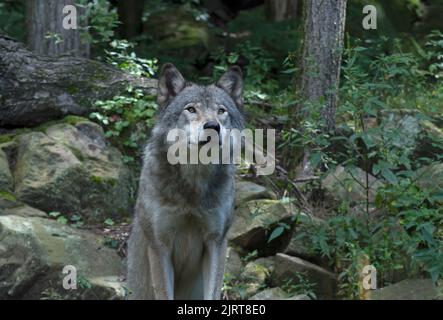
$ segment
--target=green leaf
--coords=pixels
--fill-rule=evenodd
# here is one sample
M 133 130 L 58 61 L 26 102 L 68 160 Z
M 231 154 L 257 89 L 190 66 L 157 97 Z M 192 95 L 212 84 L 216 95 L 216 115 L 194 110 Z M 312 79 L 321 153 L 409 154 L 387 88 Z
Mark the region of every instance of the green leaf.
M 57 218 L 57 222 L 61 223 L 62 224 L 67 224 L 68 220 L 68 219 L 63 216 L 59 216 L 61 217 Z
M 273 240 L 282 235 L 285 229 L 285 227 L 283 226 L 278 226 L 278 227 L 274 229 L 270 236 L 268 240 L 268 244 L 269 243 Z
M 313 168 L 314 166 L 314 168 L 321 162 L 322 156 L 321 158 L 321 153 L 319 152 L 315 152 L 311 154 L 310 158 L 310 162 Z
M 70 220 L 73 222 L 77 222 L 81 220 L 82 219 L 81 216 L 80 216 L 76 214 L 75 214 L 71 216 Z
M 107 218 L 104 222 L 105 225 L 112 226 L 115 224 L 113 220 L 108 218 L 108 220 Z
M 398 184 L 398 180 L 396 175 L 388 168 L 387 167 L 383 167 L 381 171 L 381 173 L 384 179 L 385 179 L 390 183 L 394 185 Z
M 377 164 L 379 163 L 375 164 L 374 163 L 372 170 L 373 175 L 376 176 L 380 171 L 380 166 Z
M 59 212 L 50 212 L 48 215 L 51 217 L 56 218 L 62 214 Z

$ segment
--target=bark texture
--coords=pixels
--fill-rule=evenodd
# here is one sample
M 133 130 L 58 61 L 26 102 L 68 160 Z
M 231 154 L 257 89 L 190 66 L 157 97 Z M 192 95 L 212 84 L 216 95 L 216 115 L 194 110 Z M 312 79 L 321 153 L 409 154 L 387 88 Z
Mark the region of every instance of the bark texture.
M 266 12 L 267 19 L 270 21 L 280 22 L 281 21 L 288 20 L 296 18 L 298 9 L 298 0 L 265 0 Z
M 305 0 L 303 4 L 304 9 L 304 37 L 302 58 L 301 62 L 302 70 L 300 85 L 302 96 L 304 99 L 314 103 L 321 102 L 323 106 L 321 115 L 325 118 L 328 130 L 333 130 L 335 127 L 335 116 L 338 100 L 338 93 L 342 52 L 345 26 L 346 8 L 347 0 Z
M 94 101 L 108 99 L 125 91 L 128 85 L 142 89 L 148 94 L 156 94 L 157 80 L 136 77 L 104 64 L 87 59 L 64 56 L 56 57 L 40 56 L 26 49 L 23 45 L 4 35 L 0 35 L 0 127 L 17 127 L 38 125 L 49 120 L 57 119 L 70 114 L 86 116 L 94 109 Z
M 126 0 L 124 1 L 118 1 L 118 9 L 119 19 L 122 23 L 119 28 L 119 32 L 121 36 L 125 39 L 130 39 L 142 33 L 143 29 L 143 24 L 142 19 L 145 0 Z
M 56 56 L 63 54 L 68 54 L 79 57 L 89 57 L 90 48 L 88 44 L 81 41 L 80 30 L 81 16 L 81 8 L 77 6 L 77 23 L 79 28 L 67 30 L 63 28 L 63 19 L 65 16 L 62 9 L 67 5 L 73 5 L 75 0 L 26 0 L 27 20 L 27 43 L 30 49 L 34 51 L 38 54 Z

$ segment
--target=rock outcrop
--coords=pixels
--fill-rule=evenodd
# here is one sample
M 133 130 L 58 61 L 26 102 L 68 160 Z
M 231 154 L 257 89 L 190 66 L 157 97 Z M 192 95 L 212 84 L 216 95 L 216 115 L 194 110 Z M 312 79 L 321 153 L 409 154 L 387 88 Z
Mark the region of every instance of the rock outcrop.
M 52 220 L 36 217 L 26 217 L 15 215 L 0 215 L 0 299 L 72 299 L 76 298 L 89 299 L 100 299 L 123 298 L 124 294 L 122 283 L 118 281 L 122 271 L 121 259 L 114 250 L 106 247 L 101 237 L 90 232 L 69 227 Z M 76 268 L 77 282 L 77 289 L 67 289 L 63 286 L 64 278 L 71 273 L 67 272 L 63 273 L 65 266 L 72 266 Z
M 87 221 L 102 221 L 108 218 L 116 219 L 127 216 L 131 210 L 131 192 L 133 188 L 129 170 L 123 161 L 122 154 L 115 148 L 109 145 L 100 126 L 87 120 L 77 118 L 75 123 L 63 122 L 53 124 L 39 130 L 17 135 L 8 146 L 8 151 L 11 155 L 10 159 L 5 157 L 0 144 L 0 181 L 3 192 L 8 192 L 22 202 L 46 212 L 56 211 L 68 216 L 75 214 L 80 215 Z

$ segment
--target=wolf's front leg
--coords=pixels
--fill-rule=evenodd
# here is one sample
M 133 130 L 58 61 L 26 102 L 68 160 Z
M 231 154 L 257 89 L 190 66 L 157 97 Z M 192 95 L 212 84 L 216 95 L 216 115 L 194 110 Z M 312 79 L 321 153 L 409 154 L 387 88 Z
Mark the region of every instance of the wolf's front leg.
M 225 263 L 226 249 L 227 243 L 226 239 L 221 240 L 223 241 L 211 240 L 207 241 L 205 247 L 205 253 L 203 259 L 203 269 L 204 291 L 204 300 L 218 300 L 220 299 Z
M 150 265 L 151 278 L 154 294 L 156 300 L 174 300 L 174 272 L 171 257 L 171 250 L 162 245 L 160 246 L 150 246 L 148 250 Z

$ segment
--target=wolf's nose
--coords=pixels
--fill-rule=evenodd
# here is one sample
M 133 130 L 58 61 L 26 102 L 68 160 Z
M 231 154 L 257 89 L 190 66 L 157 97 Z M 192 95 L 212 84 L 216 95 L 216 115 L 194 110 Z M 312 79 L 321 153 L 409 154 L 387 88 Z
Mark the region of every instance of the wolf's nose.
M 204 124 L 204 128 L 205 130 L 207 129 L 211 129 L 215 130 L 219 135 L 220 131 L 220 126 L 218 122 L 214 121 L 210 121 Z

